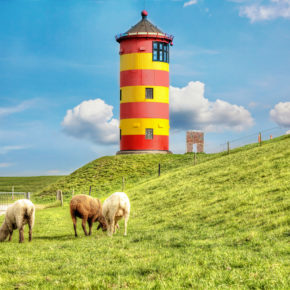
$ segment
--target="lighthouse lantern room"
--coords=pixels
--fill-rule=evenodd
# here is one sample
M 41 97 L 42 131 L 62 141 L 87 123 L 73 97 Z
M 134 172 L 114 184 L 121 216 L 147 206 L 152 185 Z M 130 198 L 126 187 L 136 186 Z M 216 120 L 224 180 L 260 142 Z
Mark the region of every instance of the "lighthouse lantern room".
M 172 45 L 173 36 L 164 33 L 146 19 L 148 14 L 144 9 L 141 14 L 143 19 L 125 33 L 116 36 L 116 41 L 120 43 L 120 151 L 116 154 L 145 153 L 169 153 L 169 45 Z

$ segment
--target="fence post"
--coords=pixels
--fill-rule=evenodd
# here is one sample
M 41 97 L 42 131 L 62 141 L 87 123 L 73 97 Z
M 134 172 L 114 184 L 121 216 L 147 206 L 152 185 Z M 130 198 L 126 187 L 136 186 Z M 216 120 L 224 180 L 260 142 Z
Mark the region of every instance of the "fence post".
M 122 193 L 124 191 L 125 187 L 125 179 L 126 178 L 122 177 Z
M 62 191 L 61 190 L 57 190 L 56 196 L 56 200 L 60 200 L 61 204 L 62 207 L 63 205 L 63 198 Z
M 91 196 L 91 185 L 89 191 L 89 196 Z
M 63 206 L 63 195 L 61 190 L 60 192 L 60 196 L 61 206 Z
M 161 164 L 159 162 L 158 171 L 158 175 L 160 178 L 161 172 Z
M 227 145 L 227 154 L 231 153 L 230 152 L 230 144 L 228 140 Z
M 14 186 L 12 186 L 12 200 L 14 200 Z
M 194 165 L 196 165 L 196 152 L 194 152 Z
M 26 199 L 30 200 L 30 192 L 27 192 L 26 195 Z
M 261 132 L 259 132 L 258 140 L 260 147 L 262 145 L 261 134 Z

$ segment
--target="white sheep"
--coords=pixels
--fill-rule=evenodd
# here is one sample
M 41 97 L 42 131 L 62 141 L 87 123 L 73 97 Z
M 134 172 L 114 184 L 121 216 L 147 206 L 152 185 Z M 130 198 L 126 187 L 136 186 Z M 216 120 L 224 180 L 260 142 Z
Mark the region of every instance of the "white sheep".
M 103 206 L 103 215 L 105 218 L 107 223 L 108 229 L 108 236 L 112 236 L 113 233 L 115 233 L 116 227 L 119 228 L 118 221 L 124 217 L 125 225 L 125 229 L 124 234 L 126 237 L 127 233 L 127 223 L 129 219 L 130 211 L 130 204 L 128 196 L 123 192 L 116 192 L 110 196 L 104 201 Z
M 32 229 L 34 224 L 35 216 L 35 207 L 32 202 L 26 199 L 22 199 L 15 202 L 7 208 L 5 219 L 0 229 L 0 242 L 5 241 L 9 233 L 9 241 L 11 241 L 13 230 L 19 229 L 19 243 L 24 242 L 24 225 L 28 223 L 29 229 L 29 242 L 32 238 Z

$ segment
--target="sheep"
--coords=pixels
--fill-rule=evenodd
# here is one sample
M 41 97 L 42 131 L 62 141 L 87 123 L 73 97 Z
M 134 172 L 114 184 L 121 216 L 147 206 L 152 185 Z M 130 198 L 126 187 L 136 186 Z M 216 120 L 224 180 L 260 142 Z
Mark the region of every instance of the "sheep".
M 78 217 L 82 219 L 82 227 L 86 236 L 91 235 L 91 232 L 93 223 L 98 221 L 99 223 L 97 230 L 102 227 L 102 231 L 107 231 L 107 227 L 105 219 L 102 214 L 102 207 L 101 202 L 97 199 L 86 195 L 77 195 L 72 198 L 70 202 L 70 211 L 73 223 L 75 233 L 75 237 L 77 237 L 76 222 L 76 218 Z M 89 225 L 89 234 L 87 233 L 86 226 L 87 221 Z
M 13 230 L 18 229 L 19 231 L 19 243 L 24 243 L 24 225 L 28 223 L 29 229 L 29 243 L 32 239 L 32 229 L 34 225 L 35 217 L 35 207 L 33 203 L 29 200 L 25 199 L 22 199 L 15 202 L 7 208 L 5 219 L 0 229 L 0 242 L 5 241 L 9 233 L 9 242 L 12 238 Z
M 118 221 L 124 217 L 125 225 L 124 235 L 126 236 L 127 234 L 127 223 L 129 219 L 130 211 L 130 204 L 128 196 L 123 192 L 116 192 L 110 196 L 104 201 L 103 206 L 103 215 L 105 218 L 107 223 L 108 229 L 108 235 L 111 236 L 116 231 L 116 227 L 119 228 Z

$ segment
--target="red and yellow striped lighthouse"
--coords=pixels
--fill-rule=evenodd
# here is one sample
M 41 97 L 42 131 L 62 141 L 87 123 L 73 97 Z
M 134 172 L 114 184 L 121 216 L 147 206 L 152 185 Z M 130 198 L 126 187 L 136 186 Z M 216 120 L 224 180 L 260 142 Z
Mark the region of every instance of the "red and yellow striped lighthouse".
M 172 46 L 173 37 L 164 33 L 147 20 L 148 11 L 142 11 L 142 20 L 125 33 L 116 36 L 116 40 L 120 43 L 120 150 L 117 154 L 142 153 L 169 153 L 169 48 L 170 43 Z

